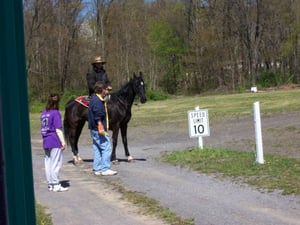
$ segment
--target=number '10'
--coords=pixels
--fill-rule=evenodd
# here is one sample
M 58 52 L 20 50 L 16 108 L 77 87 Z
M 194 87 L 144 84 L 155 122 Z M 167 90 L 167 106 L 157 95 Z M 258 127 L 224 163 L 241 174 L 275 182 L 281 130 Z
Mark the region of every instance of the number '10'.
M 195 125 L 194 124 L 194 129 L 195 133 L 200 133 L 200 134 L 204 133 L 204 126 L 201 124 L 197 126 Z

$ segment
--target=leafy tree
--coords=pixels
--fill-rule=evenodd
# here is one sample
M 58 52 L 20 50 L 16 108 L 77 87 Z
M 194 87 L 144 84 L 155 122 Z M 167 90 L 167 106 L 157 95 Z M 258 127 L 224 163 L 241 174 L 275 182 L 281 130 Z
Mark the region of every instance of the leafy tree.
M 163 84 L 168 92 L 172 94 L 176 92 L 178 80 L 178 77 L 181 71 L 180 68 L 180 62 L 184 53 L 187 52 L 187 47 L 184 42 L 183 39 L 168 22 L 164 21 L 158 22 L 152 21 L 148 38 L 150 48 L 151 48 L 152 52 L 158 56 L 162 64 L 166 65 L 166 70 L 164 76 Z

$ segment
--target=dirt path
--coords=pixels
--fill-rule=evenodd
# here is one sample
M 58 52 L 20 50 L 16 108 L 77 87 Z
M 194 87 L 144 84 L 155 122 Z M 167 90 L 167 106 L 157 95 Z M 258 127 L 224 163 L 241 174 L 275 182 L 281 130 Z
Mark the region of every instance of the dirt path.
M 138 214 L 138 208 L 120 198 L 120 194 L 111 188 L 107 183 L 107 179 L 114 180 L 130 190 L 138 191 L 156 199 L 164 206 L 169 208 L 184 218 L 194 218 L 197 225 L 246 224 L 292 224 L 300 224 L 300 196 L 283 196 L 278 193 L 263 193 L 251 187 L 233 183 L 228 180 L 219 180 L 213 177 L 159 163 L 154 158 L 163 152 L 197 146 L 197 139 L 189 139 L 187 129 L 187 124 L 161 124 L 161 126 L 129 128 L 129 145 L 131 153 L 136 159 L 135 163 L 128 163 L 121 160 L 120 164 L 113 167 L 119 172 L 117 176 L 107 178 L 93 176 L 91 171 L 92 165 L 92 153 L 89 136 L 86 128 L 80 140 L 81 148 L 80 152 L 85 161 L 82 166 L 75 167 L 68 161 L 72 158 L 70 150 L 65 151 L 65 161 L 61 175 L 66 184 L 70 184 L 70 191 L 66 193 L 51 193 L 46 190 L 46 185 L 44 181 L 43 156 L 38 139 L 33 141 L 33 159 L 35 183 L 35 194 L 38 201 L 49 208 L 55 225 L 66 224 L 86 224 L 90 225 L 111 224 L 128 224 L 132 225 L 139 224 L 164 224 L 159 220 L 151 217 Z M 281 154 L 293 157 L 300 158 L 299 148 L 300 144 L 299 134 L 300 128 L 300 113 L 289 113 L 262 117 L 264 152 Z M 252 117 L 246 117 L 211 123 L 211 136 L 204 139 L 204 145 L 235 148 L 250 151 L 254 150 L 254 130 Z M 118 144 L 117 157 L 124 159 L 121 143 Z
M 47 207 L 52 216 L 53 225 L 64 225 L 68 224 L 77 225 L 104 225 L 108 224 L 137 225 L 143 224 L 156 225 L 165 224 L 157 219 L 150 216 L 139 214 L 139 209 L 135 206 L 121 199 L 121 194 L 105 182 L 110 178 L 102 177 L 97 177 L 92 174 L 92 154 L 83 154 L 85 161 L 83 165 L 75 167 L 70 160 L 72 157 L 70 150 L 64 153 L 64 164 L 61 173 L 61 181 L 64 186 L 69 186 L 69 191 L 62 193 L 58 193 L 48 192 L 44 176 L 43 161 L 43 153 L 38 146 L 41 144 L 39 140 L 33 140 L 33 167 L 34 177 L 35 195 L 37 202 Z M 91 149 L 86 149 L 87 153 Z

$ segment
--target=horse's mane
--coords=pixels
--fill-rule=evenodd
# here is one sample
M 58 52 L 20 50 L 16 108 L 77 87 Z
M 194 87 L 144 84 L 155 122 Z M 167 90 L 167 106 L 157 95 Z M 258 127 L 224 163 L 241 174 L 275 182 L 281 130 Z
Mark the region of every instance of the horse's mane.
M 115 93 L 118 95 L 123 95 L 124 93 L 128 93 L 129 84 L 130 85 L 131 85 L 133 80 L 131 77 L 130 79 L 126 84 L 122 85 L 122 86 L 119 90 L 119 91 Z
M 124 100 L 128 97 L 129 91 L 129 87 L 132 83 L 133 79 L 131 78 L 128 82 L 121 87 L 118 91 L 111 94 L 111 99 L 109 100 L 116 101 L 120 99 L 120 98 Z

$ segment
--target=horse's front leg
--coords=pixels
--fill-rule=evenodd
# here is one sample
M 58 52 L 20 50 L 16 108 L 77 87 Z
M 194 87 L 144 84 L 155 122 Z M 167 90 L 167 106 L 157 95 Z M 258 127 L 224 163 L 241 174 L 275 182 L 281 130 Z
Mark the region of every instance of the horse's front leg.
M 112 133 L 112 147 L 111 160 L 113 163 L 117 163 L 118 161 L 116 157 L 116 148 L 118 139 L 119 127 L 115 128 L 113 128 Z
M 121 132 L 122 140 L 125 152 L 125 156 L 127 157 L 128 162 L 130 162 L 134 161 L 134 158 L 130 155 L 128 147 L 127 136 L 127 126 L 128 128 L 127 124 L 122 126 L 121 127 Z

